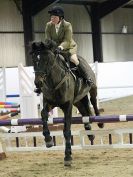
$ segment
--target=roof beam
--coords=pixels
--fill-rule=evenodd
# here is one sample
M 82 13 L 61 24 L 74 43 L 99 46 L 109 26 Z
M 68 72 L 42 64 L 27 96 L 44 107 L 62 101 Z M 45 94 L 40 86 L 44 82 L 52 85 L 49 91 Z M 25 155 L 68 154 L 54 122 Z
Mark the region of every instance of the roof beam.
M 131 1 L 132 0 L 109 0 L 107 1 L 106 1 L 102 3 L 100 3 L 100 18 L 101 18 L 112 12 L 114 10 L 122 6 Z
M 122 8 L 131 8 L 132 10 L 133 6 L 133 5 L 129 5 L 131 4 L 127 5 L 129 4 L 126 5 Z
M 90 5 L 94 3 L 94 1 L 80 0 L 60 0 L 59 3 L 65 4 L 69 4 L 82 5 Z
M 36 0 L 38 1 L 34 0 L 35 1 L 31 0 L 32 2 L 31 3 L 31 7 L 32 11 L 31 9 L 32 13 L 32 16 L 36 15 L 36 14 L 52 3 L 56 2 L 54 1 L 56 0 L 51 0 L 47 1 L 43 0 Z
M 93 47 L 93 53 L 94 63 L 95 61 L 102 62 L 103 62 L 103 57 L 102 42 L 101 27 L 101 22 L 99 14 L 100 13 L 99 10 L 99 3 L 93 3 L 95 4 L 91 5 L 90 12 L 91 23 L 92 33 L 92 39 L 93 43 L 92 41 Z
M 13 0 L 18 10 L 21 14 L 22 16 L 22 12 L 21 1 Z
M 29 55 L 29 42 L 33 40 L 32 25 L 32 21 L 31 10 L 31 6 L 29 1 L 22 0 L 22 4 L 23 18 L 24 34 L 24 39 L 25 49 L 25 53 L 26 65 L 29 66 L 32 64 L 31 55 Z

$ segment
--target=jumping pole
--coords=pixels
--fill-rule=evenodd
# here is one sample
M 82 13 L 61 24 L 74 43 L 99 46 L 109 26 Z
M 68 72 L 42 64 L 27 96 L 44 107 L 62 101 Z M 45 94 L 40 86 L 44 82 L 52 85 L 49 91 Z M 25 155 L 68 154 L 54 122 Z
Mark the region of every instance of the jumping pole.
M 96 123 L 107 123 L 124 122 L 133 121 L 133 115 L 104 115 L 100 116 L 94 116 L 78 117 L 73 117 L 72 120 L 72 124 L 78 124 L 91 123 L 95 122 Z M 40 118 L 29 118 L 27 119 L 18 119 L 4 120 L 0 120 L 0 126 L 9 126 L 14 125 L 12 126 L 29 125 L 41 125 L 42 123 L 42 119 Z M 49 118 L 49 119 L 48 123 L 51 124 L 57 124 L 64 123 L 64 118 L 62 117 L 58 117 L 60 118 Z

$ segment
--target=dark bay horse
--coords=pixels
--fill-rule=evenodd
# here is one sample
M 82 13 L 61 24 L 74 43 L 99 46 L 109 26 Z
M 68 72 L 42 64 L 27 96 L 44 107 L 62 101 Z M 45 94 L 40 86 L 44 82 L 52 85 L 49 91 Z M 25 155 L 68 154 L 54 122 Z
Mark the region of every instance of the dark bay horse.
M 47 124 L 49 111 L 55 107 L 60 107 L 64 114 L 64 127 L 63 131 L 65 140 L 65 150 L 64 165 L 70 166 L 72 161 L 71 152 L 71 127 L 72 111 L 73 105 L 77 107 L 82 116 L 88 116 L 92 115 L 90 107 L 89 100 L 87 94 L 90 93 L 90 100 L 93 106 L 96 115 L 99 115 L 99 111 L 97 107 L 97 91 L 95 75 L 91 68 L 89 68 L 90 72 L 90 76 L 94 84 L 90 86 L 80 78 L 75 78 L 71 72 L 64 59 L 61 55 L 54 54 L 53 50 L 52 43 L 48 42 L 42 43 L 35 43 L 35 41 L 32 45 L 32 49 L 31 53 L 32 55 L 33 63 L 35 74 L 35 84 L 40 86 L 43 94 L 43 108 L 41 112 L 42 119 L 43 123 L 43 134 L 45 138 L 46 147 L 50 147 L 53 146 L 53 141 Z M 83 125 L 87 131 L 91 129 L 90 123 Z M 87 63 L 81 57 L 80 62 L 84 62 L 85 65 Z M 88 135 L 89 139 L 94 138 L 93 135 Z

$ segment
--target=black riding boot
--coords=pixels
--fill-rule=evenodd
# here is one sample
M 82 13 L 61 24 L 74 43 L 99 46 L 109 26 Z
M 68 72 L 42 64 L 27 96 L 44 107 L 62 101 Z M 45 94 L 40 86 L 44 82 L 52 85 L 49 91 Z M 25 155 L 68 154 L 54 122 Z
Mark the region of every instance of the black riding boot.
M 89 86 L 94 85 L 94 83 L 90 76 L 89 70 L 88 66 L 84 64 L 84 63 L 80 61 L 78 66 L 79 72 L 82 78 L 86 80 L 86 81 Z

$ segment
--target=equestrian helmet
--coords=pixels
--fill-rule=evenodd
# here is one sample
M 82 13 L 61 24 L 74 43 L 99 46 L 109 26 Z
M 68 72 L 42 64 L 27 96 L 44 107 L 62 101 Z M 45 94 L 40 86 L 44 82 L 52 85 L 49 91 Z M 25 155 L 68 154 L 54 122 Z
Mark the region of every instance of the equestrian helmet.
M 58 6 L 56 6 L 52 7 L 48 12 L 51 16 L 52 15 L 58 16 L 64 18 L 64 11 L 62 7 Z

